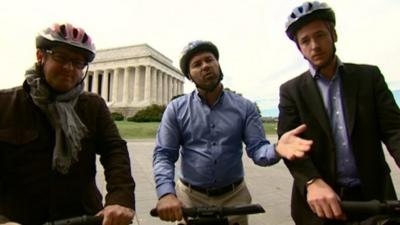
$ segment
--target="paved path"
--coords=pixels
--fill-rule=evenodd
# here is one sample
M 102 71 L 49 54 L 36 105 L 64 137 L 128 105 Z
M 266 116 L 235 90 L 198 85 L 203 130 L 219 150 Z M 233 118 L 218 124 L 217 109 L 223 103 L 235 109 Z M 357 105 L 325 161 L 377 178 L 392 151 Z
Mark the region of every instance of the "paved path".
M 263 167 L 255 166 L 251 160 L 244 154 L 245 179 L 253 198 L 253 203 L 258 203 L 262 205 L 267 213 L 252 215 L 250 217 L 250 225 L 292 225 L 294 224 L 290 216 L 290 198 L 292 178 L 282 161 L 271 167 Z M 128 147 L 133 167 L 133 175 L 136 182 L 136 217 L 133 224 L 138 225 L 170 225 L 175 223 L 163 222 L 156 218 L 149 216 L 150 209 L 154 207 L 157 201 L 154 182 L 152 172 L 152 156 L 154 145 L 154 139 L 148 140 L 133 140 L 128 142 Z M 104 193 L 104 179 L 102 167 L 98 166 L 98 183 L 100 188 Z M 398 190 L 400 190 L 400 171 L 397 169 L 392 169 L 395 184 Z M 393 160 L 388 156 L 389 165 L 393 168 L 395 168 Z M 276 140 L 274 136 L 271 140 Z

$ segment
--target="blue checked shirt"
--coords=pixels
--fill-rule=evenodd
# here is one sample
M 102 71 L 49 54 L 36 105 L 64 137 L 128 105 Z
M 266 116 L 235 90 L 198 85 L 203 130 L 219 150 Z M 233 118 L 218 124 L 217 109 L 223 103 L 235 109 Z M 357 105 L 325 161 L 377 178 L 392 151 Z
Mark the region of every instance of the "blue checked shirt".
M 242 159 L 243 150 L 242 141 L 246 146 L 246 153 L 257 165 L 266 166 L 277 163 L 281 158 L 276 154 L 274 146 L 266 138 L 260 116 L 256 109 L 255 104 L 244 98 L 231 92 L 223 92 L 215 104 L 210 107 L 198 94 L 197 89 L 191 93 L 178 98 L 169 103 L 164 113 L 157 135 L 153 159 L 153 169 L 158 197 L 171 193 L 175 194 L 175 163 L 181 155 L 181 166 L 178 176 L 190 184 L 207 188 L 216 188 L 228 185 L 244 177 Z

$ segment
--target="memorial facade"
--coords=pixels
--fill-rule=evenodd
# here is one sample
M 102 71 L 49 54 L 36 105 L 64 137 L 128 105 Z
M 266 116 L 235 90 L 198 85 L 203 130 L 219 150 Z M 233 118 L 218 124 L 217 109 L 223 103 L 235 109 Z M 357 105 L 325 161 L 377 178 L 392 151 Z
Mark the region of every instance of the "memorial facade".
M 183 94 L 184 75 L 176 68 L 172 64 L 171 60 L 153 48 L 146 44 L 137 45 L 99 50 L 97 51 L 95 60 L 90 64 L 88 74 L 85 80 L 85 90 L 100 95 L 106 102 L 112 112 L 117 112 L 121 113 L 126 117 L 132 116 L 140 109 L 153 104 L 162 105 L 166 105 L 174 96 Z

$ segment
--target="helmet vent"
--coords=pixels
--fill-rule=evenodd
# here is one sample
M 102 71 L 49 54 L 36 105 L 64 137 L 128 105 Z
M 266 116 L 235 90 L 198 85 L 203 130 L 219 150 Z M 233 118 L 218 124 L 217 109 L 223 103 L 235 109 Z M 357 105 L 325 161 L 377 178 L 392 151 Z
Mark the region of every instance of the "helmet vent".
M 85 33 L 82 39 L 82 43 L 86 43 L 88 39 L 88 35 Z
M 73 37 L 76 38 L 77 38 L 78 34 L 78 31 L 75 27 L 73 30 Z
M 66 30 L 66 29 L 65 25 L 61 25 L 60 27 L 60 31 L 63 38 L 65 39 L 67 35 Z
M 307 11 L 311 10 L 313 8 L 313 4 L 310 2 L 308 2 L 308 10 Z

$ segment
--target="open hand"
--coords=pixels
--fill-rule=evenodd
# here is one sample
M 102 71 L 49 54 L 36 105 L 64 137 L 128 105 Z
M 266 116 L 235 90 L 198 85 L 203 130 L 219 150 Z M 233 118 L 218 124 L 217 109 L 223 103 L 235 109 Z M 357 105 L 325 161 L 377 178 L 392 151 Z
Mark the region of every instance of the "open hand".
M 311 148 L 311 146 L 313 142 L 312 140 L 306 140 L 299 137 L 297 136 L 306 130 L 306 126 L 307 125 L 303 124 L 296 128 L 287 132 L 283 134 L 277 144 L 276 149 L 277 153 L 281 156 L 289 160 L 291 160 L 304 157 L 306 152 L 308 152 Z

